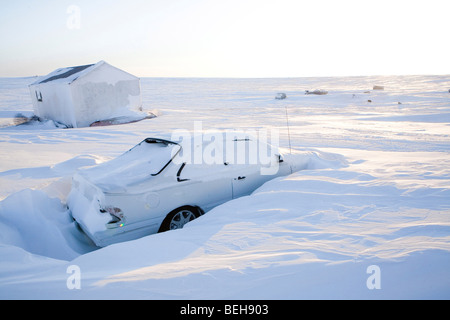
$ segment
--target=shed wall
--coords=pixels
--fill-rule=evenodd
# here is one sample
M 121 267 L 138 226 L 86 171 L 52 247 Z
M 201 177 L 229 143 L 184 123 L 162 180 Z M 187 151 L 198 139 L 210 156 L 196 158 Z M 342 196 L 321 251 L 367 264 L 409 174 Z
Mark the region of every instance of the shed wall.
M 74 116 L 74 111 L 70 88 L 68 84 L 59 84 L 45 83 L 47 84 L 30 85 L 30 93 L 32 100 L 34 112 L 36 115 L 42 118 L 54 120 L 69 126 L 76 127 L 76 120 Z
M 71 93 L 74 103 L 74 112 L 78 127 L 87 126 L 96 121 L 107 119 L 120 116 L 126 116 L 134 110 L 135 112 L 141 105 L 140 79 L 109 65 L 105 64 L 78 79 L 71 84 Z

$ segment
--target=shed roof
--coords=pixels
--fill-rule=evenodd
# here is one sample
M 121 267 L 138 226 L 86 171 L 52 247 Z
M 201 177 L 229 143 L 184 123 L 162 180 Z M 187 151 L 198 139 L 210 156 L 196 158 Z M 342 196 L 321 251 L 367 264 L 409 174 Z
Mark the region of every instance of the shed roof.
M 78 66 L 60 69 L 57 70 L 46 76 L 45 76 L 43 80 L 41 79 L 37 82 L 40 84 L 45 83 L 53 81 L 60 79 L 66 79 L 73 75 L 74 75 L 90 67 L 94 66 L 94 64 L 89 64 L 91 65 Z
M 41 76 L 34 82 L 30 86 L 49 83 L 70 84 L 75 81 L 82 76 L 105 64 L 106 64 L 112 67 L 130 75 L 138 79 L 138 78 L 124 71 L 114 67 L 108 64 L 104 61 L 100 61 L 99 63 L 93 64 L 78 66 L 62 68 L 56 70 L 45 76 Z

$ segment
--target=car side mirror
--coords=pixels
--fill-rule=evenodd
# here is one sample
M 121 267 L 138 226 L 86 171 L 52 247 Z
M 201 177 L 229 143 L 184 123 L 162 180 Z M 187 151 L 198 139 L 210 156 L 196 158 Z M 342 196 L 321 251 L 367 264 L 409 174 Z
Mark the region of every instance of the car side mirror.
M 179 182 L 183 182 L 191 180 L 189 179 L 181 179 L 180 176 L 182 171 L 186 165 L 186 163 L 183 163 L 180 168 L 178 172 L 177 173 L 177 181 Z
M 278 155 L 278 163 L 283 163 L 284 161 L 284 160 L 281 155 Z

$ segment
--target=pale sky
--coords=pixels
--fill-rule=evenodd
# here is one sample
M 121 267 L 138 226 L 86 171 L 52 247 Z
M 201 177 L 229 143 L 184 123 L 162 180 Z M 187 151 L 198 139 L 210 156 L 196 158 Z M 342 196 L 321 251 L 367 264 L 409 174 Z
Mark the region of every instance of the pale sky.
M 0 76 L 26 76 L 47 74 L 60 67 L 73 66 L 95 63 L 102 60 L 141 77 L 299 77 L 310 76 L 432 74 L 450 74 L 450 0 L 325 0 L 321 1 L 289 0 L 61 0 L 0 0 Z

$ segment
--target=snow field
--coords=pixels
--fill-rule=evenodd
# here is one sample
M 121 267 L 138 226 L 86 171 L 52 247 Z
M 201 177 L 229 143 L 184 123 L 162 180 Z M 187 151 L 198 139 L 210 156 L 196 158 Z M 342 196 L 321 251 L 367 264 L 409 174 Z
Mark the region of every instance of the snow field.
M 450 78 L 443 76 L 371 77 L 278 79 L 143 79 L 144 106 L 157 110 L 160 117 L 132 124 L 110 127 L 66 130 L 39 125 L 1 128 L 0 133 L 0 287 L 0 298 L 7 299 L 327 299 L 448 299 L 450 295 L 450 171 L 449 98 Z M 181 230 L 159 234 L 101 249 L 95 248 L 75 226 L 65 205 L 65 198 L 70 189 L 70 177 L 78 168 L 89 167 L 115 157 L 149 136 L 169 138 L 172 131 L 180 128 L 192 130 L 194 121 L 202 121 L 204 130 L 279 128 L 281 137 L 280 144 L 287 152 L 286 107 L 288 111 L 292 148 L 309 158 L 306 170 L 268 182 L 250 196 L 234 200 L 214 209 Z M 0 79 L 0 117 L 31 109 L 22 86 L 31 79 Z M 70 290 L 67 285 L 69 266 L 77 266 L 81 272 L 81 289 Z M 380 289 L 371 289 L 371 266 L 378 266 Z M 324 96 L 304 95 L 304 90 L 324 88 L 330 93 Z M 276 92 L 286 92 L 287 100 L 275 100 Z M 385 91 L 376 92 L 371 89 L 374 84 L 385 85 Z

